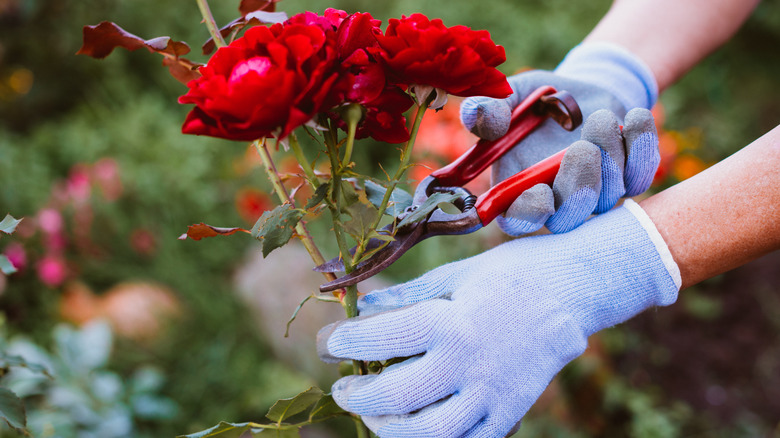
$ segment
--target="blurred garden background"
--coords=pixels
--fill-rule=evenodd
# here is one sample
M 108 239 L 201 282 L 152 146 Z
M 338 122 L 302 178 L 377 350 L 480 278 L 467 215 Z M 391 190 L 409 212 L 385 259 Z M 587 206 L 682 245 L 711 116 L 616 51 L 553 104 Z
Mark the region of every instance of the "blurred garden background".
M 252 150 L 242 143 L 181 135 L 180 126 L 188 109 L 175 101 L 187 89 L 170 76 L 155 53 L 118 51 L 102 61 L 74 55 L 81 45 L 82 26 L 108 20 L 145 39 L 166 35 L 194 47 L 188 58 L 204 63 L 199 47 L 209 37 L 195 2 L 91 0 L 0 0 L 0 216 L 24 217 L 13 236 L 0 235 L 0 249 L 19 271 L 0 278 L 0 349 L 45 365 L 53 378 L 16 367 L 0 383 L 24 397 L 30 429 L 36 437 L 171 437 L 204 429 L 221 421 L 259 421 L 273 402 L 317 384 L 328 389 L 337 371 L 317 362 L 312 336 L 323 323 L 340 318 L 339 305 L 309 302 L 284 339 L 285 324 L 295 307 L 319 283 L 307 257 L 292 245 L 262 260 L 258 243 L 244 234 L 198 242 L 176 239 L 192 223 L 250 227 L 265 209 L 272 207 L 268 182 Z M 760 437 L 780 434 L 780 256 L 777 252 L 684 292 L 675 306 L 645 313 L 634 320 L 593 337 L 589 352 L 566 368 L 525 418 L 519 437 Z M 780 5 L 765 0 L 738 35 L 667 92 L 656 110 L 661 130 L 663 165 L 653 190 L 659 190 L 703 170 L 780 123 Z M 417 12 L 490 32 L 507 51 L 506 74 L 526 68 L 553 68 L 607 10 L 611 1 L 451 0 L 372 2 L 364 0 L 282 0 L 277 8 L 290 14 L 329 7 L 368 12 L 381 19 Z M 431 239 L 407 255 L 377 282 L 389 283 L 409 279 L 443 263 L 474 254 L 505 239 L 492 226 L 469 237 Z M 473 141 L 457 122 L 457 103 L 451 102 L 443 111 L 426 117 L 415 159 L 433 168 L 450 159 Z M 395 148 L 385 146 L 356 150 L 358 164 L 370 167 L 397 156 Z M 351 437 L 352 426 L 336 423 L 302 431 L 306 437 Z M 212 0 L 212 10 L 221 26 L 238 16 L 238 0 Z M 275 158 L 282 168 L 292 162 L 280 151 Z M 0 436 L 16 436 L 3 424 Z M 416 179 L 427 171 L 419 166 Z

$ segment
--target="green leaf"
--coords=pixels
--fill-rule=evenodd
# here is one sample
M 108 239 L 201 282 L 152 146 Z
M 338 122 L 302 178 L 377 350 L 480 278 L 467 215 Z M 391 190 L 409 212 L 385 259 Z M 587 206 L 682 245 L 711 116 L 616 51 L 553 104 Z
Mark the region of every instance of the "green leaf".
M 220 422 L 219 424 L 203 431 L 191 434 L 178 436 L 177 438 L 207 438 L 216 437 L 221 435 L 225 435 L 229 433 L 233 436 L 237 436 L 248 431 L 252 434 L 260 433 L 263 430 L 259 429 L 253 428 L 254 423 L 238 423 Z
M 413 212 L 404 218 L 397 226 L 400 227 L 418 222 L 423 220 L 442 203 L 447 203 L 452 204 L 452 202 L 460 198 L 460 196 L 455 194 L 439 192 L 435 192 L 420 206 Z
M 316 419 L 326 417 L 346 414 L 346 411 L 338 406 L 333 399 L 332 395 L 328 394 L 325 395 L 317 401 L 310 411 L 309 416 L 309 420 L 310 422 Z
M 22 219 L 16 219 L 9 214 L 7 214 L 4 219 L 0 223 L 0 232 L 11 235 L 15 230 L 18 224 L 20 223 Z
M 278 400 L 269 410 L 266 417 L 272 421 L 279 423 L 290 417 L 303 411 L 318 402 L 324 395 L 320 388 L 313 387 L 291 398 Z
M 346 214 L 350 215 L 350 220 L 343 224 L 344 230 L 359 242 L 366 240 L 373 230 L 373 226 L 379 213 L 378 210 L 369 204 L 360 203 L 356 203 L 344 209 Z
M 265 257 L 272 251 L 284 245 L 290 240 L 293 235 L 295 227 L 306 212 L 302 210 L 294 208 L 289 204 L 283 204 L 270 211 L 265 211 L 252 228 L 251 235 L 257 239 L 262 239 L 262 246 L 263 256 Z
M 327 194 L 330 187 L 330 182 L 328 182 L 320 185 L 316 190 L 312 197 L 308 201 L 304 209 L 308 210 L 315 207 L 321 203 L 325 198 Z
M 4 387 L 0 387 L 0 417 L 13 429 L 26 435 L 28 434 L 26 427 L 26 415 L 24 405 L 21 399 L 16 394 Z
M 391 195 L 385 213 L 394 217 L 400 214 L 413 203 L 413 196 L 407 192 L 399 188 L 396 188 Z M 387 189 L 381 185 L 371 180 L 365 180 L 364 185 L 365 191 L 368 199 L 377 209 L 381 207 L 381 203 L 386 193 Z
M 0 352 L 0 370 L 7 370 L 12 367 L 23 367 L 28 369 L 33 372 L 41 374 L 53 379 L 53 377 L 44 366 L 34 363 L 28 362 L 20 356 L 14 355 L 10 355 L 5 352 Z
M 0 270 L 3 274 L 8 275 L 15 273 L 17 270 L 15 267 L 5 255 L 0 254 Z
M 348 207 L 359 202 L 360 198 L 354 187 L 353 182 L 346 180 L 342 180 L 341 187 L 342 187 L 341 191 L 344 202 L 344 206 Z
M 300 433 L 299 429 L 295 428 L 296 429 L 261 429 L 262 434 L 261 438 L 300 438 Z

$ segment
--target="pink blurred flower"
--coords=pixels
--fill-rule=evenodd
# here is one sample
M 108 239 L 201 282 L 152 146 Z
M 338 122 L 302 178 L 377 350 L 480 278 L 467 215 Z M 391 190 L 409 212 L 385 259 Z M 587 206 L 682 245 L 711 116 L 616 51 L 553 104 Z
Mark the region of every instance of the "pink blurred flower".
M 51 208 L 44 208 L 38 214 L 38 223 L 41 230 L 48 234 L 58 234 L 62 232 L 64 222 L 61 213 L 55 209 Z
M 67 180 L 67 189 L 68 193 L 73 200 L 77 202 L 84 202 L 88 201 L 91 193 L 91 187 L 88 169 L 83 165 L 76 165 L 72 167 L 69 177 Z
M 92 172 L 94 179 L 106 200 L 113 201 L 117 199 L 121 196 L 123 187 L 120 178 L 119 167 L 116 161 L 111 158 L 102 158 L 93 165 Z
M 67 268 L 63 259 L 59 257 L 50 255 L 47 255 L 37 262 L 37 272 L 40 280 L 49 287 L 58 287 L 67 277 Z
M 27 263 L 27 254 L 24 248 L 20 243 L 16 242 L 11 242 L 5 249 L 4 254 L 15 268 L 20 271 L 26 267 Z

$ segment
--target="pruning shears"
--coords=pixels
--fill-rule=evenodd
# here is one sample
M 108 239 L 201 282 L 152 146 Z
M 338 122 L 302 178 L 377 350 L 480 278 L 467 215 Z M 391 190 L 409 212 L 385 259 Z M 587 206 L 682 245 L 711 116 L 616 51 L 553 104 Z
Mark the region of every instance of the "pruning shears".
M 368 250 L 384 246 L 348 274 L 320 286 L 320 292 L 327 292 L 353 285 L 375 275 L 388 267 L 418 242 L 436 235 L 457 235 L 471 233 L 485 226 L 507 210 L 518 196 L 528 189 L 540 183 L 552 184 L 558 172 L 566 149 L 555 154 L 497 184 L 477 198 L 462 186 L 474 179 L 550 117 L 564 129 L 572 131 L 582 123 L 582 114 L 574 98 L 567 91 L 559 91 L 550 86 L 543 86 L 536 89 L 515 108 L 507 134 L 495 141 L 480 140 L 460 157 L 448 165 L 435 171 L 420 182 L 415 191 L 412 205 L 407 208 L 379 233 L 393 234 L 394 239 L 390 242 L 372 238 L 367 245 Z M 435 193 L 446 193 L 458 196 L 453 203 L 461 211 L 453 215 L 438 208 L 434 208 L 423 220 L 403 221 L 436 197 Z M 345 270 L 341 258 L 335 258 L 315 268 L 319 272 L 336 272 Z

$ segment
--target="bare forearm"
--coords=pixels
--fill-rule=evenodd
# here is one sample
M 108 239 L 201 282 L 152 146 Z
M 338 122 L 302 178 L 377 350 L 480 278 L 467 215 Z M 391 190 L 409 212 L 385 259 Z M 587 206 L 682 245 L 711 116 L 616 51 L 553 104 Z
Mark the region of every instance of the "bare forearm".
M 780 167 L 780 125 L 732 156 L 699 174 L 641 202 L 641 206 L 645 209 L 663 237 L 680 269 L 684 288 L 739 266 L 764 254 L 780 248 L 780 179 L 777 172 Z
M 601 41 L 621 45 L 642 59 L 650 67 L 657 80 L 661 92 L 682 76 L 703 58 L 729 39 L 747 18 L 760 0 L 616 0 L 610 10 L 586 39 L 586 41 Z

